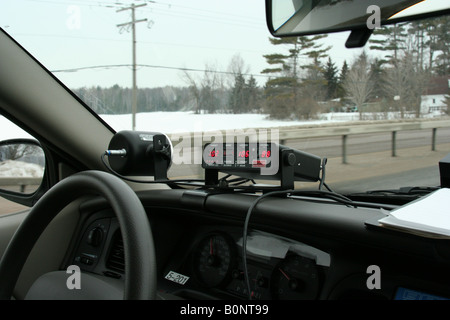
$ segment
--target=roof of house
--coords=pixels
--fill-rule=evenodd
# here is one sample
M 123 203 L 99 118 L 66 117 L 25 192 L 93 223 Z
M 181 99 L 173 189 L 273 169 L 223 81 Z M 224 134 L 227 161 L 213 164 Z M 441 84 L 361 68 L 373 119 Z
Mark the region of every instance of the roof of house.
M 448 76 L 440 76 L 430 79 L 426 88 L 425 94 L 430 95 L 446 94 L 450 94 L 450 75 L 446 75 Z

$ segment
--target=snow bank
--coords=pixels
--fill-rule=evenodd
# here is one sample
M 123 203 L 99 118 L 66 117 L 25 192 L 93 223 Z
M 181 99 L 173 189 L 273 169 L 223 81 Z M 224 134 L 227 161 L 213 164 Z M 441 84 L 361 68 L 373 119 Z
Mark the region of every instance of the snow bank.
M 28 177 L 39 178 L 43 176 L 44 172 L 44 168 L 36 164 L 29 163 L 21 161 L 8 160 L 0 162 L 0 177 Z

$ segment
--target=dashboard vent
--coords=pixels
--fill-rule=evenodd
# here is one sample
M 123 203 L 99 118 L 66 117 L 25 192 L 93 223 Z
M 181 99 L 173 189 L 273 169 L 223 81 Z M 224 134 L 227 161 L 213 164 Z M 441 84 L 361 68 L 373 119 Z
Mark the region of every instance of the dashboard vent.
M 125 273 L 125 268 L 124 247 L 122 237 L 120 231 L 116 231 L 113 237 L 109 254 L 106 263 L 106 267 L 117 272 L 121 273 Z

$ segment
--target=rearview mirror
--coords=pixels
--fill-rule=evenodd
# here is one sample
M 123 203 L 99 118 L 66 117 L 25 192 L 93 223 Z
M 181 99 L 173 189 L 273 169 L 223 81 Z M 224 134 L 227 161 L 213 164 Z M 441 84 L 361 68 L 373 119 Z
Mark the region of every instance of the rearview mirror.
M 15 139 L 0 142 L 0 189 L 21 194 L 30 194 L 37 190 L 41 184 L 44 176 L 45 160 L 44 152 L 37 141 L 29 139 Z
M 361 30 L 370 31 L 382 25 L 436 15 L 446 14 L 450 13 L 450 2 L 439 0 L 383 0 L 379 1 L 367 0 L 266 0 L 266 10 L 268 27 L 273 36 L 279 37 L 288 36 L 298 36 L 352 30 L 350 31 Z

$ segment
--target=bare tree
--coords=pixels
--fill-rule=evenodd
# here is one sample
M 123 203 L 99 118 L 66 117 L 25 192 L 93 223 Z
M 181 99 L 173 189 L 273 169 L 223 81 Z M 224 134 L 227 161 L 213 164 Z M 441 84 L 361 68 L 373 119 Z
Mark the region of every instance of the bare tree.
M 226 102 L 225 91 L 225 79 L 222 72 L 219 72 L 216 63 L 209 63 L 205 65 L 205 69 L 202 81 L 202 88 L 200 104 L 201 104 L 201 109 L 209 113 L 214 113 L 218 111 L 224 111 L 227 100 Z
M 195 113 L 200 113 L 200 111 L 204 111 L 208 113 L 212 113 L 223 110 L 226 103 L 225 91 L 226 91 L 225 81 L 221 72 L 219 72 L 215 64 L 206 64 L 204 70 L 202 77 L 194 77 L 192 74 L 185 70 L 182 76 L 184 80 L 189 86 L 190 91 L 195 101 Z
M 10 145 L 1 146 L 0 149 L 0 161 L 11 160 L 18 160 L 30 155 L 32 155 L 37 152 L 36 151 L 37 147 L 33 145 L 25 144 L 12 144 Z
M 427 72 L 423 71 L 421 67 L 418 63 L 413 63 L 416 61 L 413 54 L 405 51 L 403 56 L 396 64 L 395 68 L 390 68 L 387 72 L 387 93 L 390 98 L 393 99 L 392 104 L 395 110 L 400 112 L 401 118 L 404 118 L 406 113 L 411 112 L 417 117 L 420 117 L 421 96 L 423 92 L 423 83 L 426 83 L 426 79 L 428 76 Z
M 200 112 L 200 102 L 201 88 L 198 80 L 188 72 L 189 71 L 184 70 L 182 76 L 184 80 L 188 85 L 189 86 L 189 90 L 194 99 L 195 103 L 194 110 L 195 114 L 199 114 Z
M 368 100 L 374 88 L 374 84 L 371 75 L 371 66 L 369 58 L 365 52 L 359 55 L 346 76 L 344 84 L 344 88 L 348 95 L 348 98 L 357 106 L 359 113 L 359 117 L 361 121 L 363 118 L 363 106 Z
M 233 87 L 236 77 L 240 76 L 244 76 L 250 72 L 250 68 L 245 62 L 242 57 L 239 53 L 236 53 L 231 59 L 228 66 L 227 71 L 229 75 L 228 80 L 228 87 Z

